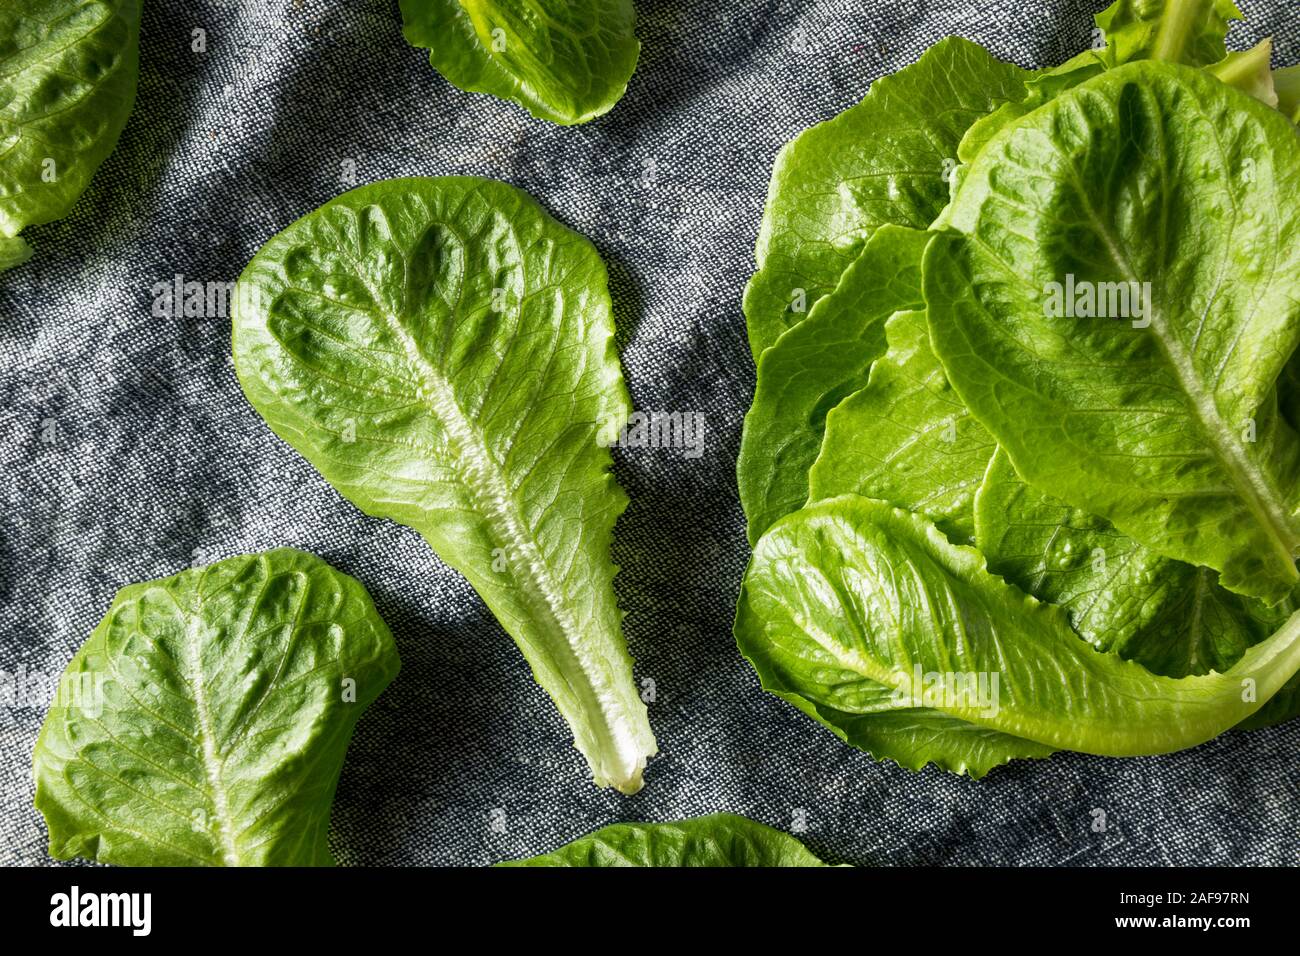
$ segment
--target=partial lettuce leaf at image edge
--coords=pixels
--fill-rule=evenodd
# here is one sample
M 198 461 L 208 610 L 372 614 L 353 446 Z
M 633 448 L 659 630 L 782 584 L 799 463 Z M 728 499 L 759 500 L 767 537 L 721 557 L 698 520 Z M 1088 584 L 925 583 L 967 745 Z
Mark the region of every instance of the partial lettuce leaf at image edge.
M 406 40 L 414 46 L 429 49 L 430 64 L 456 87 L 471 92 L 487 93 L 523 106 L 535 117 L 562 125 L 582 124 L 608 111 L 623 95 L 636 66 L 640 46 L 635 35 L 635 13 L 632 0 L 557 0 L 544 4 L 536 0 L 400 0 Z
M 361 584 L 308 553 L 281 549 L 232 559 L 119 590 L 106 616 L 68 664 L 33 751 L 36 805 L 49 826 L 51 856 L 130 866 L 314 866 L 334 863 L 327 841 L 330 807 L 356 720 L 397 674 L 400 664 L 392 637 Z
M 798 303 L 812 304 L 831 291 L 878 227 L 889 224 L 926 230 L 949 200 L 948 175 L 956 165 L 958 144 L 971 124 L 1003 103 L 1021 98 L 1029 72 L 996 59 L 978 45 L 952 36 L 932 46 L 916 63 L 875 81 L 861 103 L 806 131 L 782 148 L 775 163 L 756 247 L 756 272 L 746 288 L 743 306 L 754 360 L 806 314 L 795 310 Z
M 525 859 L 500 863 L 501 867 L 823 867 L 827 865 L 807 850 L 798 840 L 783 832 L 741 816 L 724 813 L 678 821 L 657 823 L 621 823 L 607 826 L 549 853 Z
M 1275 384 L 1300 335 L 1300 208 L 1300 144 L 1291 125 L 1277 111 L 1199 71 L 1167 63 L 1137 62 L 1100 74 L 998 132 L 972 163 L 945 219 L 952 232 L 938 236 L 927 249 L 923 276 L 933 345 L 956 392 L 1032 486 L 1101 517 L 1157 553 L 1218 570 L 1224 587 L 1274 603 L 1287 597 L 1298 580 L 1293 556 L 1300 541 L 1300 440 L 1278 412 Z M 1072 282 L 1104 290 L 1134 290 L 1126 315 L 1066 316 L 1049 307 L 1050 289 Z
M 112 153 L 130 114 L 137 86 L 141 0 L 44 0 L 40 3 L 12 3 L 0 7 L 0 82 L 0 272 L 29 260 L 33 251 L 19 233 L 27 227 L 58 220 L 68 215 L 105 159 Z
M 827 412 L 865 383 L 872 363 L 886 349 L 885 322 L 894 311 L 921 308 L 921 260 L 929 234 L 887 224 L 876 231 L 833 292 L 816 302 L 806 319 L 785 332 L 760 358 L 754 400 L 745 420 L 737 466 L 738 486 L 752 545 L 774 520 L 800 507 L 808 498 L 808 472 L 821 446 Z
M 849 495 L 814 504 L 779 521 L 760 540 L 742 588 L 735 631 L 743 653 L 808 701 L 851 712 L 880 706 L 882 692 L 895 695 L 897 706 L 924 706 L 961 721 L 1049 747 L 1113 756 L 1165 753 L 1201 744 L 1249 717 L 1300 669 L 1300 614 L 1294 615 L 1271 637 L 1249 649 L 1227 672 L 1173 679 L 1154 675 L 1135 663 L 1095 650 L 1073 633 L 1062 609 L 1041 603 L 988 572 L 982 555 L 973 548 L 952 544 L 928 520 L 878 501 Z
M 977 547 L 987 556 L 991 570 L 1043 601 L 1065 607 L 1078 634 L 1100 650 L 1113 651 L 1163 676 L 1177 677 L 1226 670 L 1238 660 L 1246 648 L 1270 636 L 1298 607 L 1293 597 L 1274 608 L 1219 587 L 1216 572 L 1157 555 L 1115 530 L 1109 523 L 1033 489 L 1017 475 L 1004 451 L 999 450 L 990 463 L 976 499 Z
M 1279 100 L 1277 108 L 1290 118 L 1293 123 L 1300 124 L 1300 64 L 1273 71 L 1273 84 L 1275 92 Z
M 968 163 L 1000 128 L 1036 109 L 1068 89 L 1108 69 L 1139 59 L 1163 60 L 1203 68 L 1226 84 L 1233 85 L 1296 119 L 1294 112 L 1300 107 L 1279 101 L 1280 88 L 1291 82 L 1285 69 L 1268 74 L 1272 43 L 1268 38 L 1246 51 L 1227 51 L 1225 39 L 1230 21 L 1242 18 L 1234 4 L 1215 0 L 1120 0 L 1094 18 L 1100 28 L 1111 33 L 1104 48 L 1087 50 L 1056 67 L 1038 72 L 1026 81 L 1027 95 L 1021 100 L 1005 104 L 970 127 L 958 152 L 963 163 Z
M 516 643 L 571 729 L 597 784 L 635 793 L 655 744 L 624 640 L 609 549 L 615 522 L 628 500 L 610 473 L 611 456 L 600 435 L 615 433 L 628 418 L 630 403 L 619 366 L 605 266 L 590 242 L 554 220 L 527 194 L 501 182 L 467 177 L 389 180 L 347 192 L 267 241 L 239 278 L 232 340 L 236 371 L 246 396 L 275 432 L 309 460 L 334 487 L 369 515 L 391 519 L 416 529 L 446 563 L 464 575 Z

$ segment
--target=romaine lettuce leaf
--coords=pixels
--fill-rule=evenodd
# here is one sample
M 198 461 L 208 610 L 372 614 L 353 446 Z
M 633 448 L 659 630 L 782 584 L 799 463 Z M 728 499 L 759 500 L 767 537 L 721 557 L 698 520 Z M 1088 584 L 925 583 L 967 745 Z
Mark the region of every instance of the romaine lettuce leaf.
M 1159 556 L 1115 530 L 1111 524 L 1031 488 L 1016 473 L 1004 451 L 999 451 L 990 463 L 976 500 L 976 544 L 988 559 L 990 570 L 1043 601 L 1065 607 L 1076 632 L 1096 647 L 1136 661 L 1154 673 L 1174 677 L 1228 670 L 1249 647 L 1273 634 L 1299 606 L 1293 595 L 1274 608 L 1219 587 L 1216 572 Z
M 1272 42 L 1266 39 L 1247 51 L 1231 52 L 1221 61 L 1208 67 L 1207 71 L 1226 84 L 1236 87 L 1271 107 L 1280 108 L 1279 99 L 1274 83 L 1274 76 L 1270 69 Z
M 1290 118 L 1293 123 L 1300 124 L 1300 64 L 1273 71 L 1273 86 L 1279 100 L 1278 109 Z
M 828 414 L 821 452 L 809 474 L 809 500 L 816 501 L 849 493 L 886 500 L 931 518 L 952 540 L 967 544 L 975 540 L 974 498 L 996 446 L 991 436 L 971 415 L 949 384 L 931 349 L 925 311 L 896 313 L 887 323 L 888 352 L 873 365 L 867 385 L 844 400 Z
M 1227 53 L 1225 39 L 1230 21 L 1242 19 L 1242 15 L 1232 0 L 1118 0 L 1111 6 L 1095 16 L 1095 22 L 1105 32 L 1107 44 L 1105 54 L 1110 65 L 1119 65 L 1137 59 L 1154 59 L 1197 67 L 1211 64 L 1223 59 Z
M 1138 61 L 1094 77 L 998 132 L 972 163 L 945 220 L 954 233 L 937 237 L 927 250 L 924 279 L 933 346 L 959 396 L 1008 453 L 1017 472 L 1041 490 L 1103 518 L 1157 553 L 1218 570 L 1224 587 L 1274 603 L 1288 596 L 1298 579 L 1293 556 L 1300 541 L 1300 440 L 1278 412 L 1275 384 L 1300 335 L 1300 208 L 1300 141 L 1281 115 L 1198 70 Z
M 395 179 L 351 190 L 269 239 L 245 270 L 237 286 L 233 336 L 235 367 L 245 393 L 274 431 L 306 457 L 332 485 L 367 513 L 413 526 L 448 564 L 464 575 L 511 635 L 568 723 L 598 785 L 635 793 L 655 745 L 621 629 L 609 549 L 612 529 L 627 500 L 609 471 L 611 456 L 603 441 L 627 420 L 630 405 L 613 342 L 613 320 L 604 265 L 591 243 L 552 219 L 526 193 L 500 182 L 467 177 Z
M 634 32 L 636 14 L 631 0 L 444 0 L 400 0 L 405 36 L 412 45 L 429 49 L 430 64 L 459 89 L 486 93 L 523 105 L 532 115 L 564 126 L 586 122 L 606 112 L 621 98 L 635 69 L 640 46 Z
M 808 472 L 822 443 L 826 415 L 842 398 L 864 385 L 872 363 L 886 348 L 885 320 L 895 311 L 921 307 L 921 256 L 930 237 L 924 232 L 886 224 L 877 230 L 833 291 L 818 301 L 805 320 L 786 331 L 760 358 L 754 400 L 745 420 L 737 466 L 737 480 L 751 544 L 778 518 L 798 508 L 808 499 Z
M 32 251 L 19 233 L 28 226 L 50 222 L 65 217 L 88 186 L 97 168 L 112 152 L 131 112 L 137 84 L 141 0 L 26 0 L 0 5 L 0 272 L 29 259 Z
M 828 121 L 805 131 L 781 150 L 774 168 L 756 249 L 757 270 L 747 286 L 743 303 L 754 360 L 786 330 L 806 316 L 803 310 L 831 291 L 875 230 L 886 223 L 925 230 L 948 201 L 948 175 L 956 163 L 958 144 L 971 124 L 1003 103 L 1023 96 L 1026 71 L 996 59 L 975 43 L 951 36 L 934 45 L 914 64 L 874 82 L 864 100 Z

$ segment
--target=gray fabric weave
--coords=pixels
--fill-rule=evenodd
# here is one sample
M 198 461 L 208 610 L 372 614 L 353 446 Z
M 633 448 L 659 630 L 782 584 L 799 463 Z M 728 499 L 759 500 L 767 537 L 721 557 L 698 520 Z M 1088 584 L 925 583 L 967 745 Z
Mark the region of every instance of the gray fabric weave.
M 403 38 L 392 0 L 145 0 L 141 86 L 134 114 L 116 151 L 70 219 L 28 232 L 36 258 L 0 281 L 0 669 L 58 673 L 122 586 L 237 553 L 288 545 L 312 551 L 364 581 L 397 637 L 404 670 L 358 727 L 334 807 L 333 845 L 342 862 L 357 864 L 478 864 L 543 851 L 609 822 L 735 811 L 798 833 L 820 855 L 861 864 L 1297 864 L 1300 724 L 1225 737 L 1189 752 L 1153 759 L 1107 760 L 1069 754 L 999 769 L 982 781 L 876 764 L 759 687 L 729 633 L 747 551 L 733 468 L 754 379 L 740 305 L 774 156 L 784 141 L 857 101 L 874 78 L 914 61 L 932 41 L 955 32 L 1025 66 L 1055 64 L 1088 45 L 1097 0 L 1026 3 L 949 0 L 736 0 L 726 5 L 638 0 L 642 57 L 626 98 L 607 116 L 577 129 L 549 126 L 510 104 L 452 89 Z M 557 714 L 483 604 L 409 529 L 364 517 L 268 430 L 241 395 L 230 365 L 226 319 L 152 317 L 153 286 L 178 274 L 202 281 L 232 280 L 267 237 L 347 188 L 340 173 L 355 160 L 358 184 L 401 175 L 480 174 L 517 184 L 598 246 L 610 267 L 625 372 L 638 409 L 703 412 L 706 452 L 693 460 L 672 449 L 616 450 L 616 474 L 633 501 L 616 530 L 617 584 L 638 676 L 656 682 L 651 718 L 661 749 L 638 796 L 596 791 Z M 43 712 L 39 704 L 0 711 L 0 863 L 46 864 L 45 828 L 31 804 L 30 754 Z M 1250 25 L 1232 28 L 1234 49 L 1273 33 L 1278 65 L 1300 60 L 1300 7 L 1291 0 L 1243 0 Z M 192 30 L 206 30 L 207 53 L 191 52 Z M 1107 831 L 1093 832 L 1094 808 L 1106 812 Z

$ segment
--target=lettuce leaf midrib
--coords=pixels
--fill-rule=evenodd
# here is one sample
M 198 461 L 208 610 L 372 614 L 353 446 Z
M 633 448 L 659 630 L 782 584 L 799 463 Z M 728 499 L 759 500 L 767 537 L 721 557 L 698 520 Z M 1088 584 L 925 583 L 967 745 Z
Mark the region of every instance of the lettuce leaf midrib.
M 194 616 L 186 612 L 173 598 L 172 603 L 185 618 L 187 663 L 191 677 L 190 684 L 200 740 L 200 755 L 216 824 L 219 850 L 227 866 L 237 866 L 240 861 L 229 797 L 223 778 L 223 765 L 208 703 L 200 643 L 201 636 Z M 268 687 L 267 694 L 275 686 L 273 681 Z M 260 598 L 254 598 L 252 605 Z

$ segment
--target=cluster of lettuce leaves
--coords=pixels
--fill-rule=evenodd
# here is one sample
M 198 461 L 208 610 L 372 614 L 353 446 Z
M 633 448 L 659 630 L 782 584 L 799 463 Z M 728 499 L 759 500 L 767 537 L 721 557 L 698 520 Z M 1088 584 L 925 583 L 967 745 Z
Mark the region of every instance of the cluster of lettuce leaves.
M 635 69 L 639 51 L 632 0 L 436 0 L 400 0 L 405 37 L 413 46 L 429 49 L 430 64 L 455 86 L 465 91 L 486 93 L 517 103 L 534 116 L 561 125 L 581 124 L 607 112 L 622 96 Z
M 141 0 L 28 0 L 0 5 L 0 272 L 20 264 L 32 256 L 32 249 L 19 233 L 25 228 L 65 217 L 89 184 L 97 168 L 112 151 L 132 109 L 137 83 Z
M 670 867 L 823 867 L 827 865 L 807 850 L 799 841 L 785 833 L 739 815 L 721 813 L 682 821 L 658 823 L 621 823 L 605 827 L 549 853 L 525 859 L 497 864 L 506 867 Z
M 754 551 L 737 610 L 736 640 L 766 687 L 876 758 L 979 775 L 1004 762 L 1065 749 L 1113 756 L 1182 750 L 1231 728 L 1280 722 L 1300 712 L 1300 624 L 1295 557 L 1300 541 L 1300 403 L 1293 355 L 1300 336 L 1300 142 L 1296 68 L 1269 72 L 1269 44 L 1230 55 L 1224 37 L 1238 10 L 1227 0 L 1121 0 L 1096 18 L 1106 43 L 1052 70 L 1024 71 L 959 38 L 944 39 L 908 68 L 876 82 L 863 102 L 792 141 L 778 157 L 744 307 L 759 378 L 743 436 L 737 476 Z M 1149 290 L 1149 308 L 1104 317 L 1047 308 L 1048 290 L 1065 282 L 1121 301 L 1119 290 Z

